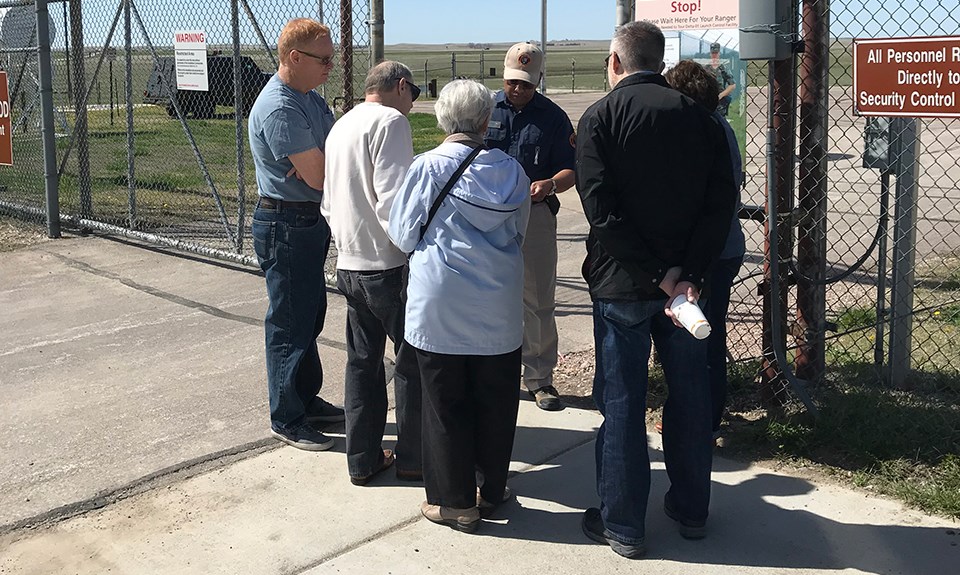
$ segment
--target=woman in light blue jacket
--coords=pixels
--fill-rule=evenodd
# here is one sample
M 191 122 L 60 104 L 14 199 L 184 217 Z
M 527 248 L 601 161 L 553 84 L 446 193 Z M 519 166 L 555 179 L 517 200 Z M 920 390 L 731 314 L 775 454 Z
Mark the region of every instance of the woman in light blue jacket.
M 475 81 L 457 80 L 444 87 L 436 104 L 438 123 L 448 136 L 440 146 L 415 158 L 394 201 L 389 220 L 389 236 L 402 251 L 411 253 L 404 338 L 417 350 L 423 389 L 423 471 L 427 499 L 420 508 L 425 518 L 470 533 L 478 527 L 481 511 L 489 511 L 509 496 L 506 483 L 519 402 L 518 384 L 521 370 L 523 265 L 521 247 L 530 209 L 529 181 L 519 163 L 500 150 L 482 150 L 466 167 L 431 220 L 428 216 L 435 199 L 470 153 L 482 143 L 494 102 L 491 91 Z M 485 479 L 478 492 L 475 472 L 478 468 Z

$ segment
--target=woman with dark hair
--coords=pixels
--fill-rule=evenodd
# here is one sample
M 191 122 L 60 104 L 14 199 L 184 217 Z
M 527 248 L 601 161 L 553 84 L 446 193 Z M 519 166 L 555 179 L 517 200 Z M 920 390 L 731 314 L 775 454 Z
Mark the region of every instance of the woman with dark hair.
M 723 446 L 720 427 L 726 400 L 727 381 L 726 350 L 726 319 L 732 285 L 739 271 L 745 252 L 745 239 L 739 221 L 738 210 L 735 210 L 729 234 L 718 261 L 709 278 L 709 293 L 706 303 L 705 315 L 713 329 L 707 341 L 708 372 L 711 390 L 714 441 L 719 448 Z M 692 60 L 683 60 L 666 73 L 665 78 L 672 87 L 712 112 L 714 119 L 724 128 L 736 186 L 738 193 L 742 183 L 742 161 L 736 137 L 729 123 L 717 110 L 719 99 L 719 90 L 716 79 L 707 69 Z

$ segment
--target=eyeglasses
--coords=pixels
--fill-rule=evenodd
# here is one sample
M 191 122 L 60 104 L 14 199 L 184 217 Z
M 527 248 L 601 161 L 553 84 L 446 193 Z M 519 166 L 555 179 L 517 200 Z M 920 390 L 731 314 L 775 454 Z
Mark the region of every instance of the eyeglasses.
M 404 81 L 408 87 L 411 93 L 411 102 L 416 101 L 421 93 L 421 89 L 415 84 L 405 78 L 401 78 L 401 79 L 397 81 Z
M 615 54 L 615 52 L 611 52 L 604 60 L 604 66 L 606 69 L 609 65 L 609 62 L 611 59 Z
M 512 87 L 517 87 L 523 90 L 529 91 L 535 89 L 536 85 L 530 83 L 522 80 L 511 79 L 506 81 L 506 84 Z
M 333 56 L 324 56 L 322 57 L 300 49 L 294 49 L 298 52 L 305 55 L 315 59 L 323 66 L 329 66 L 333 64 Z

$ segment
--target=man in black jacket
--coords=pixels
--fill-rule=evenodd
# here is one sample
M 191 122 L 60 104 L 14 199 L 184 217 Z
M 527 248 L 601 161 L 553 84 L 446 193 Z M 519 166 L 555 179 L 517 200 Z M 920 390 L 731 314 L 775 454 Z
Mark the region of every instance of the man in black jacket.
M 679 326 L 670 311 L 670 303 L 679 296 L 695 303 L 711 267 L 722 249 L 734 208 L 736 189 L 722 129 L 701 106 L 670 88 L 661 75 L 665 36 L 650 22 L 632 22 L 616 30 L 606 65 L 612 91 L 586 111 L 579 124 L 576 151 L 577 186 L 590 227 L 583 272 L 593 298 L 596 363 L 593 397 L 604 419 L 596 441 L 597 481 L 601 507 L 586 510 L 582 526 L 586 535 L 628 558 L 644 554 L 644 524 L 651 480 L 645 422 L 648 361 L 653 337 L 670 391 L 663 412 L 664 457 L 671 485 L 664 499 L 664 512 L 677 523 L 681 536 L 693 539 L 704 537 L 709 502 L 712 455 L 710 392 L 707 377 L 706 340 L 698 340 Z

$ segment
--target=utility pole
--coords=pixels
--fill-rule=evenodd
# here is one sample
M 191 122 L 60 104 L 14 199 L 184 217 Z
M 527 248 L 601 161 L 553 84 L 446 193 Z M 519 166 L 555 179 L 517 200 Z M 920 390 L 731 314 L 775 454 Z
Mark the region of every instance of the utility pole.
M 540 87 L 541 93 L 545 94 L 547 90 L 546 79 L 546 54 L 547 50 L 546 46 L 547 40 L 547 0 L 542 0 L 542 5 L 541 44 L 541 49 L 544 55 L 543 70 L 541 78 Z
M 623 25 L 634 20 L 634 0 L 616 0 L 616 29 Z
M 383 0 L 372 0 L 371 5 L 370 29 L 371 33 L 372 58 L 371 67 L 383 61 L 385 56 L 384 51 L 384 23 Z

